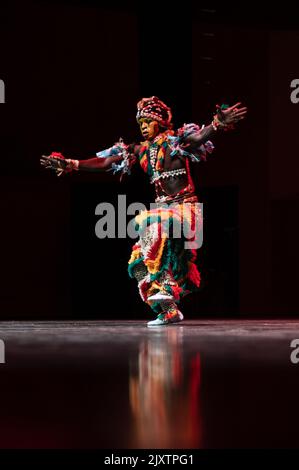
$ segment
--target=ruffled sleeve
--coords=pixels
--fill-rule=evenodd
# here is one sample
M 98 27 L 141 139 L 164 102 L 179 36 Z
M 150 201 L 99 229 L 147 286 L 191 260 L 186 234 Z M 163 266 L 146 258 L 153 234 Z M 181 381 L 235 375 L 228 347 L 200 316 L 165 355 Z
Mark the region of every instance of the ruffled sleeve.
M 209 140 L 202 144 L 197 147 L 195 147 L 185 143 L 187 137 L 193 134 L 198 134 L 204 129 L 204 125 L 200 128 L 197 124 L 189 123 L 178 129 L 176 136 L 168 136 L 168 142 L 171 149 L 171 156 L 178 154 L 189 158 L 193 161 L 199 162 L 199 161 L 207 159 L 208 154 L 212 153 L 214 147 L 213 143 Z
M 97 158 L 107 158 L 115 156 L 122 156 L 122 160 L 117 163 L 112 163 L 111 167 L 106 171 L 113 171 L 113 174 L 120 172 L 122 177 L 126 172 L 129 176 L 131 173 L 131 169 L 136 160 L 136 158 L 132 152 L 132 145 L 127 145 L 124 143 L 122 138 L 120 138 L 119 141 L 109 148 L 96 153 Z

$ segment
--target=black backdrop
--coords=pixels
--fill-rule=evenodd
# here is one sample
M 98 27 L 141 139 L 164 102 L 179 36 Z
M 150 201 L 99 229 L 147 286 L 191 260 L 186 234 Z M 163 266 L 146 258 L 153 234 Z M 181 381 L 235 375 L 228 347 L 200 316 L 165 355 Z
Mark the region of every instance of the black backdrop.
M 1 199 L 1 245 L 2 249 L 0 310 L 2 319 L 125 318 L 145 318 L 147 310 L 138 297 L 134 281 L 128 279 L 126 271 L 132 240 L 98 240 L 94 233 L 96 204 L 103 201 L 114 202 L 119 194 L 127 194 L 129 201 L 151 202 L 152 192 L 145 176 L 138 172 L 121 185 L 108 174 L 78 174 L 59 180 L 39 167 L 39 156 L 55 150 L 75 158 L 85 158 L 112 144 L 121 136 L 128 142 L 138 139 L 135 111 L 136 102 L 143 96 L 157 95 L 173 107 L 175 126 L 188 122 L 209 123 L 216 103 L 241 101 L 249 107 L 248 119 L 233 134 L 217 136 L 215 153 L 208 162 L 192 167 L 205 216 L 204 246 L 199 250 L 199 265 L 203 278 L 202 291 L 185 300 L 185 308 L 192 319 L 203 315 L 228 317 L 239 316 L 298 315 L 298 303 L 296 289 L 298 282 L 298 159 L 298 107 L 290 102 L 289 82 L 299 76 L 298 65 L 294 59 L 298 46 L 297 17 L 288 9 L 257 10 L 252 6 L 214 8 L 202 2 L 184 1 L 184 8 L 173 8 L 169 2 L 144 4 L 140 2 L 13 1 L 1 3 L 0 32 L 1 55 L 0 78 L 5 84 L 5 103 L 0 106 Z

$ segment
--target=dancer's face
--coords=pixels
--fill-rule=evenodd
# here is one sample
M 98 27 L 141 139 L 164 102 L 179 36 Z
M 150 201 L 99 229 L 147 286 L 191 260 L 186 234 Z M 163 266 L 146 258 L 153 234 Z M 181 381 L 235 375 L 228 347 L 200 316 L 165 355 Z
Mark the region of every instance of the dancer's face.
M 158 135 L 159 131 L 159 125 L 157 121 L 149 119 L 142 118 L 139 122 L 142 135 L 146 140 L 152 140 Z

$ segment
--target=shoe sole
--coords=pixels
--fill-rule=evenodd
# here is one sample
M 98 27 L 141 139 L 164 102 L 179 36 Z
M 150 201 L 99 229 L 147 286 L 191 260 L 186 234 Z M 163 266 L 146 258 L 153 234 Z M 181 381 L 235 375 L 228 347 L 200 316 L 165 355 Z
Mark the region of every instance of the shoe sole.
M 154 323 L 150 324 L 152 322 L 147 323 L 147 327 L 154 327 L 165 326 L 173 324 L 179 323 L 184 320 L 183 314 L 180 314 L 178 319 L 175 319 L 168 321 L 155 324 Z
M 174 297 L 172 296 L 167 296 L 154 295 L 147 298 L 147 300 L 151 302 L 163 302 L 168 300 L 170 301 L 174 301 Z

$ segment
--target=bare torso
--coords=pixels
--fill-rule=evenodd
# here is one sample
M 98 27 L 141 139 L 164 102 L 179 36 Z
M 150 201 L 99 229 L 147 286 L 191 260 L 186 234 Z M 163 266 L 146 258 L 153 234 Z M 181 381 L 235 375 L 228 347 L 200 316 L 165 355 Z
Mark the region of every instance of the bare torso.
M 190 175 L 188 180 L 188 174 L 182 174 L 166 178 L 162 178 L 159 180 L 159 184 L 155 184 L 157 196 L 174 195 L 183 189 L 187 187 L 190 181 Z M 163 172 L 167 172 L 173 170 L 182 169 L 186 169 L 186 158 L 180 155 L 170 156 L 171 150 L 172 149 L 168 148 L 165 155 Z M 135 146 L 135 153 L 138 154 L 140 146 Z

